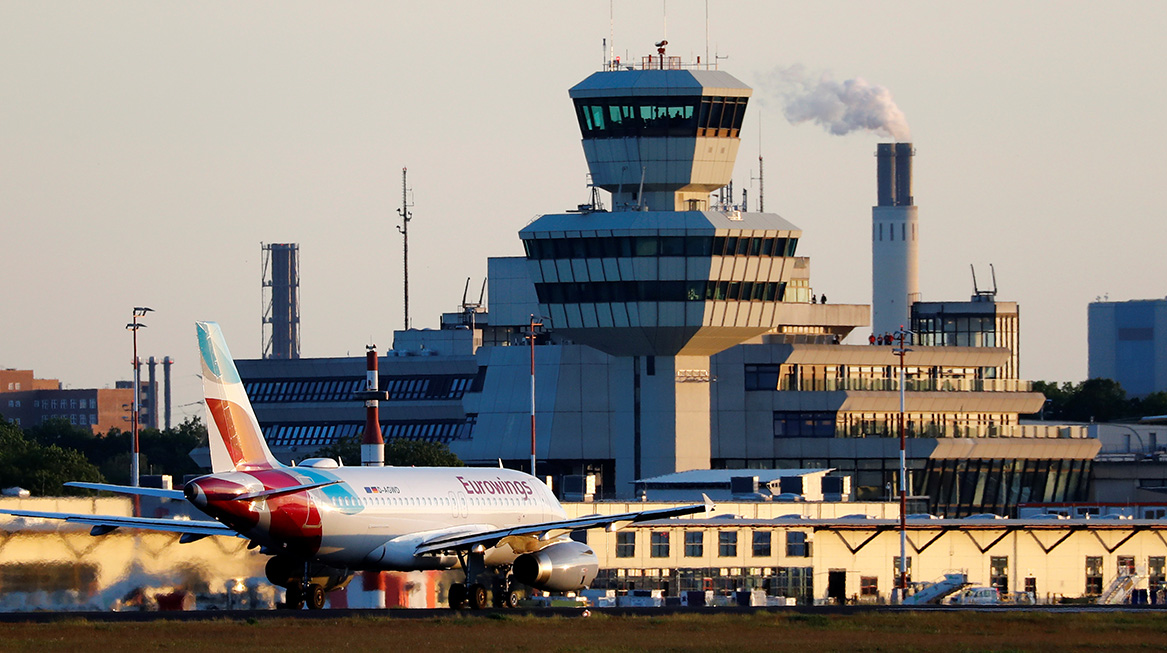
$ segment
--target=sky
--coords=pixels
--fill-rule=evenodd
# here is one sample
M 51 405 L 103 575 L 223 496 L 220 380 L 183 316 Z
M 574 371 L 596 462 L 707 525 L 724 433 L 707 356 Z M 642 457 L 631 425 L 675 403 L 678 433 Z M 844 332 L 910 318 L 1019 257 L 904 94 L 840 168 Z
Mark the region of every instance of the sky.
M 153 307 L 138 338 L 141 356 L 174 357 L 175 420 L 202 412 L 193 321 L 218 320 L 237 358 L 258 358 L 262 349 L 261 243 L 300 243 L 302 356 L 358 355 L 370 341 L 386 350 L 403 321 L 400 220 L 402 169 L 408 167 L 414 218 L 410 224 L 410 314 L 413 327 L 437 327 L 440 313 L 458 309 L 465 283 L 480 287 L 489 257 L 521 255 L 517 231 L 541 214 L 561 212 L 587 200 L 586 167 L 567 89 L 602 66 L 605 38 L 625 61 L 638 61 L 665 37 L 670 55 L 710 60 L 754 88 L 733 179 L 756 203 L 759 153 L 765 160 L 765 206 L 804 230 L 798 253 L 811 258 L 812 285 L 836 304 L 871 302 L 870 208 L 875 202 L 875 145 L 887 139 L 865 129 L 839 136 L 811 122 L 792 124 L 786 118 L 781 74 L 796 65 L 810 79 L 880 86 L 902 113 L 917 149 L 914 193 L 920 214 L 920 285 L 924 301 L 965 300 L 972 294 L 971 263 L 983 288 L 993 264 L 1001 300 L 1020 302 L 1022 377 L 1076 382 L 1086 377 L 1086 306 L 1100 296 L 1119 301 L 1167 296 L 1163 211 L 1167 183 L 1167 6 L 1160 2 L 1008 1 L 785 2 L 777 0 L 337 2 L 0 1 L 0 368 L 29 369 L 75 388 L 106 387 L 131 376 L 131 308 Z

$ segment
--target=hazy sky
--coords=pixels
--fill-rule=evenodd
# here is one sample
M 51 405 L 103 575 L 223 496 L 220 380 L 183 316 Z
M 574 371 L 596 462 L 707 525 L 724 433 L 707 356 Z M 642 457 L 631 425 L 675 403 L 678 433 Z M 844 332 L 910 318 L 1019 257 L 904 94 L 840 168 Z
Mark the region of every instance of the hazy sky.
M 193 321 L 218 320 L 236 357 L 257 357 L 261 349 L 261 241 L 300 243 L 303 356 L 358 354 L 371 339 L 385 349 L 401 322 L 401 238 L 396 229 L 402 167 L 408 166 L 415 202 L 411 236 L 411 314 L 416 327 L 436 327 L 439 312 L 457 309 L 467 276 L 480 285 L 488 257 L 521 254 L 516 232 L 539 214 L 561 211 L 587 200 L 586 167 L 567 89 L 600 67 L 610 30 L 609 2 L 34 2 L 0 1 L 0 367 L 28 368 L 73 387 L 105 387 L 130 375 L 129 311 L 137 304 L 155 308 L 139 338 L 141 354 L 175 357 L 175 404 L 200 398 Z M 734 179 L 756 199 L 757 154 L 765 155 L 766 206 L 805 230 L 799 253 L 812 259 L 812 284 L 834 303 L 870 303 L 870 208 L 875 202 L 875 134 L 832 135 L 813 124 L 790 125 L 784 117 L 775 72 L 799 63 L 812 73 L 884 86 L 906 116 L 917 148 L 915 190 L 921 225 L 921 289 L 925 300 L 966 300 L 971 293 L 970 262 L 984 281 L 993 262 L 1001 298 L 1022 304 L 1022 376 L 1033 379 L 1082 380 L 1086 374 L 1086 306 L 1100 295 L 1116 300 L 1167 295 L 1163 210 L 1167 193 L 1167 6 L 1159 2 L 801 2 L 709 1 L 708 46 L 724 68 L 754 88 Z M 615 2 L 615 50 L 635 62 L 663 37 L 686 61 L 706 53 L 705 1 L 671 0 L 665 14 L 659 1 Z

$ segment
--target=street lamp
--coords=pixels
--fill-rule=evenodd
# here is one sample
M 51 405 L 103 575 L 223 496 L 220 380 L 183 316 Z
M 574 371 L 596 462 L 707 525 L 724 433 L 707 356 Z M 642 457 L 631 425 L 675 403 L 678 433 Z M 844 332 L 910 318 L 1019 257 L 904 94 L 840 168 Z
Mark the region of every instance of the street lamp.
M 154 310 L 147 307 L 134 307 L 132 322 L 126 325 L 126 329 L 132 331 L 133 349 L 133 398 L 131 424 L 132 422 L 131 483 L 132 487 L 139 487 L 140 477 L 139 444 L 140 396 L 140 363 L 137 347 L 137 329 L 148 326 L 139 322 L 139 318 Z
M 905 394 L 905 377 L 904 356 L 910 350 L 905 345 L 905 339 L 910 340 L 911 331 L 906 329 L 901 325 L 899 330 L 893 337 L 898 346 L 891 351 L 899 357 L 899 427 L 900 449 L 899 463 L 900 509 L 900 549 L 898 591 L 900 604 L 905 597 L 907 589 L 906 531 L 906 506 L 907 486 L 906 463 Z
M 530 378 L 531 382 L 530 391 L 530 403 L 531 449 L 530 453 L 531 475 L 535 476 L 536 454 L 536 424 L 535 401 L 535 341 L 536 335 L 535 328 L 543 326 L 541 322 L 536 322 L 534 314 L 531 313 L 528 336 L 530 347 Z

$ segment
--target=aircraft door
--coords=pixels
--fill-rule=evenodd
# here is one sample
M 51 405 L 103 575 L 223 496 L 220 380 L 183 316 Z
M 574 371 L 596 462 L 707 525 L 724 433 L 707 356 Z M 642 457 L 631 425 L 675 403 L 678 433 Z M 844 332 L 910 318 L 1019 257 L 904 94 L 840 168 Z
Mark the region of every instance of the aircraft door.
M 469 517 L 469 505 L 467 496 L 465 492 L 460 491 L 457 492 L 455 501 L 457 508 L 456 507 L 457 512 L 455 517 L 465 519 Z

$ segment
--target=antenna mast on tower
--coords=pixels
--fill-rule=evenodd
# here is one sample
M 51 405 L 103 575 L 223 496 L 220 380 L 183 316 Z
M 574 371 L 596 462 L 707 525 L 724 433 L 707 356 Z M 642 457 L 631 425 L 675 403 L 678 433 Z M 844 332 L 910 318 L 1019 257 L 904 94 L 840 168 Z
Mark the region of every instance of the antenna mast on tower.
M 759 126 L 758 130 L 759 150 L 758 160 L 759 166 L 758 176 L 755 178 L 758 182 L 758 212 L 764 212 L 764 164 L 762 152 L 762 135 L 761 137 L 762 127 L 761 113 L 759 110 Z
M 399 231 L 403 236 L 403 280 L 404 290 L 403 295 L 404 303 L 404 329 L 409 330 L 409 308 L 408 243 L 408 225 L 412 218 L 412 214 L 409 208 L 414 205 L 408 203 L 407 168 L 403 167 L 402 174 L 402 207 L 397 211 L 402 220 L 402 224 L 397 227 Z

